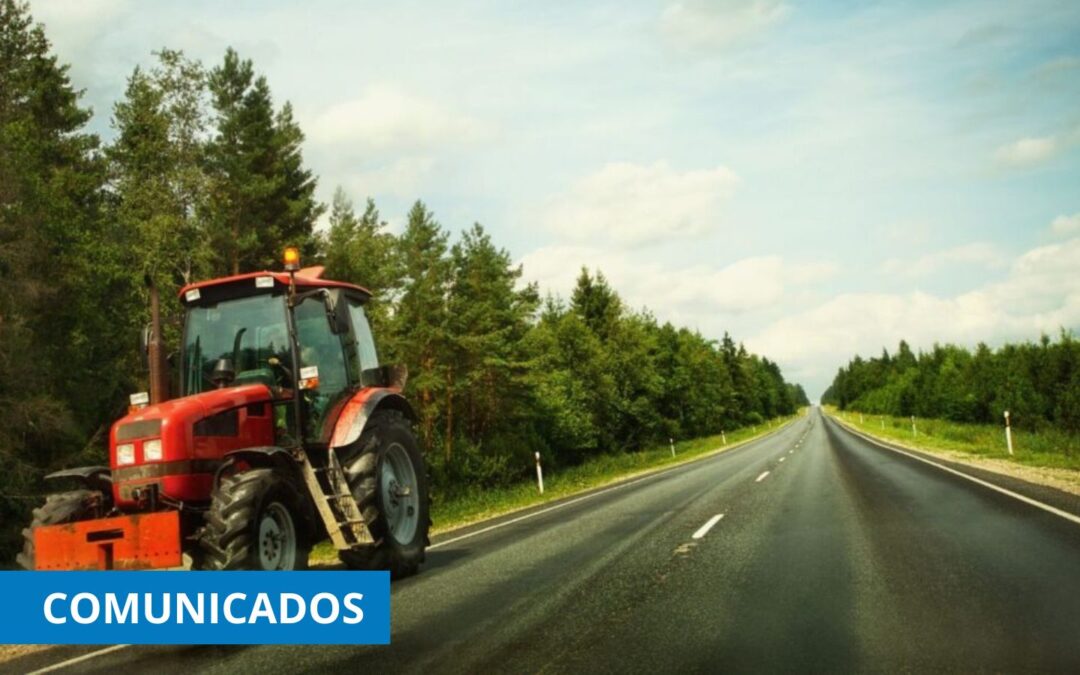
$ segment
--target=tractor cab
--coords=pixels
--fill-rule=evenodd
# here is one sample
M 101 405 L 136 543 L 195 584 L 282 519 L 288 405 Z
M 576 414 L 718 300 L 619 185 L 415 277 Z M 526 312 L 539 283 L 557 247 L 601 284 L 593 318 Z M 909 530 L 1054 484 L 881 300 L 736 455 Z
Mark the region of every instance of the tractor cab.
M 345 398 L 362 387 L 379 383 L 381 375 L 375 343 L 363 308 L 371 293 L 361 287 L 322 279 L 322 267 L 299 269 L 294 275 L 266 272 L 246 274 L 188 286 L 180 292 L 186 312 L 180 358 L 179 390 L 182 397 L 253 384 L 263 384 L 271 391 L 276 445 L 286 446 L 329 441 L 326 421 Z

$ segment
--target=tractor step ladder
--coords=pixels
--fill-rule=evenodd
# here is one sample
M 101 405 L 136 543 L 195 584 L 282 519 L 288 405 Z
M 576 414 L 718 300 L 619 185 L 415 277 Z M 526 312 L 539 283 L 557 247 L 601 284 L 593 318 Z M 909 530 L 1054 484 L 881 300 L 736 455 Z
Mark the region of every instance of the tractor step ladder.
M 334 545 L 337 550 L 352 550 L 371 545 L 374 541 L 368 529 L 359 506 L 350 490 L 347 479 L 333 448 L 327 448 L 327 465 L 323 467 L 314 467 L 305 453 L 302 461 L 304 478 L 321 517 Z M 325 478 L 322 482 L 319 478 L 320 474 Z

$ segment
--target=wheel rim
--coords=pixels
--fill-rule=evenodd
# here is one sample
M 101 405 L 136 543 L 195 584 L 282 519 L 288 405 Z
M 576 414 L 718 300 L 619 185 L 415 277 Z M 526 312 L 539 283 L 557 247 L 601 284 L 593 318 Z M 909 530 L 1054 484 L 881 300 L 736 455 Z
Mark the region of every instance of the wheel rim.
M 290 512 L 280 502 L 273 502 L 264 511 L 259 523 L 258 546 L 260 567 L 264 570 L 291 570 L 294 566 L 296 554 L 296 530 Z
M 386 448 L 380 468 L 380 486 L 383 508 L 390 533 L 398 543 L 405 545 L 411 544 L 415 536 L 419 520 L 419 495 L 415 469 L 407 451 L 402 445 L 395 443 Z

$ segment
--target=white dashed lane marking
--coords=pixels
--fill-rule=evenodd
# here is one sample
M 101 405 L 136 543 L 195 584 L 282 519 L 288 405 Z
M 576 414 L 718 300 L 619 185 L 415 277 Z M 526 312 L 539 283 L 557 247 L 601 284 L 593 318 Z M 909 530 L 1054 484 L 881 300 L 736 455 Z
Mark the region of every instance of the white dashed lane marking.
M 715 525 L 725 516 L 721 513 L 714 516 L 710 519 L 692 535 L 692 539 L 702 539 L 709 531 Z

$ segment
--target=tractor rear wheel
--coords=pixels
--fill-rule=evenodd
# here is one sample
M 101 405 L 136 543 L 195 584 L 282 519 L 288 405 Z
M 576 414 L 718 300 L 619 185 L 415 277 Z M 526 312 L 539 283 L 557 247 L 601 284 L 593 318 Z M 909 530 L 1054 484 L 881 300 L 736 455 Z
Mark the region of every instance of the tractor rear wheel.
M 273 469 L 260 468 L 224 476 L 213 494 L 210 508 L 206 514 L 206 524 L 200 532 L 199 541 L 203 554 L 200 567 L 212 570 L 297 570 L 306 568 L 311 540 L 304 528 L 306 522 L 303 516 L 303 497 L 292 482 Z
M 28 570 L 35 570 L 35 550 L 33 530 L 40 527 L 76 522 L 94 517 L 96 505 L 101 503 L 102 495 L 101 491 L 81 490 L 72 491 L 47 495 L 45 504 L 33 510 L 33 519 L 29 528 L 23 528 L 24 545 L 23 551 L 17 555 L 17 564 Z
M 404 416 L 397 410 L 381 410 L 374 413 L 366 425 L 359 441 L 343 455 L 342 463 L 352 492 L 376 544 L 364 550 L 339 552 L 339 558 L 351 569 L 388 569 L 394 579 L 414 574 L 424 560 L 430 525 L 428 488 L 426 468 L 411 426 Z

